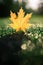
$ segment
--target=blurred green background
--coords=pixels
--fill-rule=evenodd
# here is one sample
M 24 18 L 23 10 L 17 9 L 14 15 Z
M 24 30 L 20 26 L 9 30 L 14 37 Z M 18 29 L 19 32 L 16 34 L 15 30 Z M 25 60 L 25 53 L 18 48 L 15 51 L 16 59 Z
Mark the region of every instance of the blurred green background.
M 35 24 L 36 25 L 37 24 L 37 25 L 39 24 L 39 26 L 42 25 L 42 27 L 43 27 L 43 2 L 41 2 L 41 0 L 34 0 L 32 1 L 32 0 L 0 0 L 0 27 L 3 27 L 6 28 L 6 25 L 8 25 L 10 23 L 9 17 L 10 17 L 10 10 L 14 12 L 17 14 L 18 11 L 19 11 L 19 9 L 22 7 L 24 9 L 26 15 L 26 13 L 31 13 L 32 12 L 33 14 L 32 14 L 32 17 L 31 16 L 30 23 Z M 43 65 L 43 48 L 42 48 L 41 56 L 39 52 L 41 51 L 39 50 L 40 47 L 37 50 L 37 46 L 35 50 L 31 52 L 27 52 L 27 50 L 26 51 L 22 51 L 23 52 L 23 54 L 20 52 L 20 57 L 18 52 L 18 55 L 15 56 L 15 55 L 12 55 L 13 57 L 11 58 L 11 60 L 14 59 L 13 62 L 14 62 L 15 59 L 22 65 Z M 29 32 L 31 33 L 32 32 L 33 35 L 33 38 L 32 35 L 30 35 L 30 39 L 31 39 L 31 41 L 34 43 L 35 42 L 35 40 L 37 41 L 38 40 L 38 38 L 37 39 L 34 39 L 35 37 L 34 35 L 35 33 L 38 33 L 38 35 L 41 34 L 40 40 L 41 38 L 43 38 L 43 28 L 36 28 L 36 29 L 32 29 L 32 27 Z M 3 38 L 2 40 L 0 39 L 2 41 L 4 39 L 4 42 L 6 46 L 6 42 L 5 42 L 6 39 L 8 42 L 10 47 L 11 46 L 12 47 L 13 44 L 11 42 L 14 42 L 14 40 L 13 41 L 11 40 L 12 38 L 10 39 L 10 36 L 9 39 L 8 38 L 7 36 L 5 36 L 5 39 Z M 12 54 L 12 51 L 9 51 L 9 52 L 11 52 L 11 53 L 9 53 L 9 56 L 12 57 L 10 56 Z M 4 56 L 5 53 L 7 54 L 6 52 L 8 52 L 8 51 L 5 51 L 5 53 L 3 52 L 3 50 L 2 51 L 3 53 L 4 53 L 3 56 Z M 29 7 L 30 5 L 33 6 L 33 7 Z M 39 5 L 37 6 L 37 1 Z M 43 39 L 42 39 L 42 44 L 43 44 Z M 35 57 L 34 54 L 36 54 Z M 9 44 L 11 43 L 12 45 Z M 29 1 L 31 2 L 29 3 Z M 17 58 L 19 58 L 19 60 Z M 12 50 L 12 49 L 9 49 Z M 29 4 L 31 4 L 29 5 Z M 33 5 L 33 4 L 35 4 Z M 38 36 L 36 35 L 36 36 Z M 10 39 L 10 41 L 9 40 Z M 0 47 L 2 47 L 0 46 Z M 37 54 L 38 53 L 38 55 Z M 18 56 L 16 57 L 16 56 Z M 3 59 L 3 57 L 2 58 Z M 40 1 L 40 2 L 39 2 Z M 36 4 L 35 3 L 36 3 Z M 35 7 L 34 7 L 35 6 Z M 37 7 L 36 6 L 37 6 Z M 1 29 L 1 28 L 0 29 Z M 19 37 L 19 36 L 18 36 Z M 14 38 L 15 39 L 15 38 Z M 8 40 L 7 39 L 8 39 Z M 11 42 L 10 42 L 11 41 Z M 31 46 L 31 45 L 30 45 Z M 5 47 L 6 48 L 6 47 Z M 3 48 L 2 49 L 3 49 Z M 8 49 L 8 48 L 7 48 Z M 5 49 L 4 49 L 5 50 Z M 29 50 L 29 49 L 28 49 Z M 36 51 L 36 52 L 35 52 Z M 34 52 L 35 52 L 35 53 Z M 15 58 L 14 57 L 15 57 Z M 6 60 L 6 59 L 5 60 Z M 20 60 L 21 59 L 21 60 Z

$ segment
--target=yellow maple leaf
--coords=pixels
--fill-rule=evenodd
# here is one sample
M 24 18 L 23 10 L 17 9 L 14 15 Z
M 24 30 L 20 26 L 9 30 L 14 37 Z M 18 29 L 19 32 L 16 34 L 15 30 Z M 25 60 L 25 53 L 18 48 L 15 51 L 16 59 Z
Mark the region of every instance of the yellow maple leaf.
M 21 8 L 18 13 L 18 18 L 23 18 L 25 13 L 22 8 Z
M 31 26 L 30 22 L 29 24 L 29 20 L 31 17 L 32 13 L 28 14 L 25 16 L 24 17 L 25 13 L 22 8 L 21 8 L 18 13 L 18 17 L 15 13 L 14 14 L 11 10 L 10 15 L 10 19 L 12 22 L 10 25 L 9 23 L 10 27 L 11 27 L 16 30 L 16 32 L 20 30 L 24 31 L 25 33 L 25 30 Z

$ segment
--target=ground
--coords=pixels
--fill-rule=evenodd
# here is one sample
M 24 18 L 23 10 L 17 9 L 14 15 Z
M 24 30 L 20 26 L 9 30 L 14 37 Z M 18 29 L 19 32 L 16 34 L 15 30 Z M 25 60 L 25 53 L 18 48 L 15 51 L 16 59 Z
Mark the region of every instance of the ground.
M 42 50 L 41 49 L 36 49 L 33 52 L 30 53 L 29 54 L 27 50 L 25 52 L 24 51 L 22 51 L 24 53 L 20 55 L 20 56 L 18 55 L 18 57 L 16 56 L 15 58 L 13 57 L 11 58 L 11 60 L 14 59 L 13 62 L 14 62 L 14 60 L 19 63 L 20 62 L 20 65 L 32 65 L 33 64 L 33 65 L 43 65 L 43 49 Z M 30 23 L 32 23 L 32 24 L 42 24 L 43 25 L 43 16 L 40 15 L 32 15 L 32 17 L 31 16 Z M 0 27 L 2 26 L 4 27 L 5 26 L 8 25 L 10 23 L 9 17 L 6 18 L 0 18 Z M 8 41 L 6 36 L 2 40 L 4 39 L 4 41 L 1 41 L 1 44 L 3 42 L 4 43 L 5 42 L 5 45 L 7 44 L 9 44 L 11 47 L 12 48 L 12 45 L 11 45 L 12 43 L 9 43 L 9 42 L 13 42 L 13 39 L 11 39 L 11 37 L 10 38 L 8 37 Z M 3 53 L 1 55 L 2 58 L 1 58 L 3 62 L 3 58 L 6 57 L 5 60 L 7 59 L 8 60 L 11 57 L 9 56 L 9 58 L 8 59 L 6 54 L 8 54 L 9 53 L 9 51 L 11 51 L 11 49 L 9 48 L 10 50 L 9 51 L 5 51 L 5 53 Z M 38 32 L 42 34 L 43 29 L 40 29 L 41 30 L 41 32 L 39 31 L 39 29 L 37 29 L 34 31 L 34 28 L 32 32 L 38 33 Z M 35 42 L 35 40 L 37 40 L 37 39 L 35 39 L 35 36 L 31 37 L 31 34 L 30 37 L 32 42 Z M 7 48 L 6 46 L 5 47 L 1 52 L 3 52 L 3 50 L 7 50 L 5 48 Z M 34 56 L 34 53 L 36 53 L 37 56 Z M 33 56 L 28 56 L 33 54 Z M 19 38 L 16 38 L 18 40 Z M 3 48 L 3 47 L 0 47 L 0 48 Z M 38 55 L 37 55 L 37 52 L 38 52 Z M 23 58 L 20 60 L 20 58 Z M 32 33 L 32 35 L 34 34 Z M 10 41 L 9 39 L 11 39 Z M 7 42 L 5 42 L 7 40 Z M 40 52 L 40 50 L 42 51 Z M 19 60 L 17 58 L 19 58 Z M 14 39 L 15 39 L 15 36 Z M 35 51 L 37 51 L 35 52 Z M 40 54 L 41 53 L 41 55 Z M 11 55 L 9 54 L 9 55 Z M 16 58 L 16 60 L 15 59 Z M 0 28 L 1 29 L 1 28 Z M 31 30 L 30 30 L 31 31 Z M 2 32 L 1 32 L 2 33 Z M 37 37 L 36 37 L 37 38 Z M 41 38 L 40 38 L 41 39 Z M 1 40 L 1 39 L 0 39 Z M 21 41 L 20 41 L 21 42 Z M 28 42 L 29 42 L 29 41 Z M 19 42 L 18 42 L 19 43 Z M 2 45 L 3 46 L 3 45 Z M 15 45 L 14 45 L 15 46 Z M 14 47 L 15 48 L 15 47 Z M 8 52 L 8 53 L 7 52 Z M 27 52 L 27 53 L 26 52 Z M 5 54 L 6 53 L 6 54 Z M 12 53 L 11 53 L 12 54 Z M 4 54 L 5 54 L 5 55 Z M 17 60 L 17 61 L 16 61 Z M 6 61 L 5 61 L 6 62 Z M 21 62 L 20 61 L 21 61 Z M 11 63 L 11 62 L 10 62 Z M 15 65 L 15 64 L 14 65 Z

